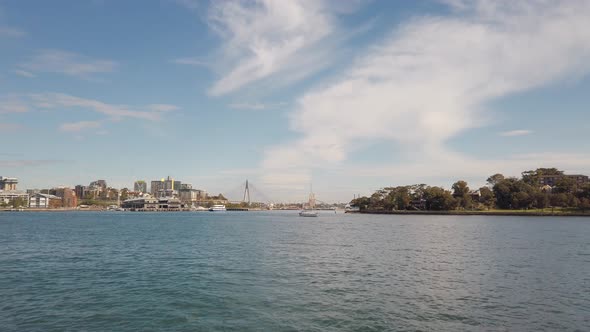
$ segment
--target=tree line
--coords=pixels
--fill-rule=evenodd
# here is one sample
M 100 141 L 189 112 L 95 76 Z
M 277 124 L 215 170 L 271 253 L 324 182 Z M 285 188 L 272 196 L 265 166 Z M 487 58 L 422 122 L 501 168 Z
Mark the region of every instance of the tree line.
M 495 174 L 487 178 L 487 185 L 475 190 L 471 189 L 466 181 L 460 180 L 453 184 L 451 190 L 447 190 L 441 187 L 420 184 L 392 187 L 386 187 L 378 190 L 369 197 L 361 197 L 353 199 L 350 204 L 364 210 L 427 210 L 438 211 L 461 210 L 518 209 L 570 208 L 586 210 L 590 208 L 590 183 L 579 184 L 576 180 L 564 175 L 563 171 L 553 168 L 539 168 L 537 169 L 523 172 L 520 178 L 512 177 L 506 177 L 501 174 Z M 552 187 L 541 184 L 540 179 L 545 176 L 553 176 L 556 180 Z

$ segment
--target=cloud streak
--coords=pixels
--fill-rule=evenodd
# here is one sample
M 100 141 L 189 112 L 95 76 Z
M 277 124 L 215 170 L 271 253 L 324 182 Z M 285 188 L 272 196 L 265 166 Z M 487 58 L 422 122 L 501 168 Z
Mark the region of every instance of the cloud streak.
M 95 74 L 114 72 L 118 65 L 115 61 L 107 60 L 97 59 L 67 51 L 48 49 L 50 50 L 44 50 L 32 57 L 26 62 L 19 66 L 21 71 L 25 71 L 29 73 L 57 73 L 80 78 L 88 78 Z
M 522 130 L 517 130 L 507 131 L 499 133 L 500 136 L 506 137 L 523 136 L 532 134 L 532 132 L 531 130 L 527 130 L 521 129 Z
M 79 132 L 84 131 L 90 129 L 96 129 L 101 127 L 101 123 L 98 121 L 81 121 L 77 122 L 65 123 L 60 126 L 59 130 L 63 132 Z

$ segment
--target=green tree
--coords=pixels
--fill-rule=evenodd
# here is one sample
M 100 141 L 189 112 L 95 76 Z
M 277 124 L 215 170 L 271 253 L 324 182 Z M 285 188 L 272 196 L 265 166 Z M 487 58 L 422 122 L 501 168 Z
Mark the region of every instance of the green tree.
M 429 187 L 424 190 L 424 197 L 427 210 L 440 210 L 438 211 L 454 210 L 456 207 L 456 201 L 450 192 L 439 187 Z
M 561 177 L 555 184 L 552 191 L 555 193 L 573 193 L 577 191 L 577 184 L 573 179 L 566 177 Z
M 484 205 L 488 209 L 493 207 L 495 202 L 495 198 L 493 192 L 489 187 L 485 186 L 479 189 L 480 195 L 480 203 Z
M 497 173 L 487 178 L 487 180 L 486 180 L 489 186 L 492 187 L 494 186 L 505 179 L 504 175 Z
M 466 181 L 461 180 L 456 182 L 452 186 L 453 192 L 453 196 L 457 201 L 458 206 L 465 209 L 468 209 L 472 207 L 473 203 L 472 199 L 470 195 L 470 190 Z

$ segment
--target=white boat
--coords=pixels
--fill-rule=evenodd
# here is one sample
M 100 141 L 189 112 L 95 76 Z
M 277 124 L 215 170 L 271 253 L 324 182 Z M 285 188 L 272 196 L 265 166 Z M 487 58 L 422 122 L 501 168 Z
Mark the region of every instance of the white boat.
M 315 207 L 315 196 L 310 188 L 310 193 L 307 205 L 307 207 L 304 203 L 303 209 L 304 210 L 300 211 L 299 216 L 304 217 L 318 217 L 318 212 L 314 209 Z
M 218 211 L 226 211 L 226 209 L 225 205 L 224 205 L 218 204 L 220 205 L 213 205 L 210 209 L 209 207 L 209 211 L 213 211 L 211 212 Z
M 318 212 L 314 210 L 301 210 L 303 211 L 299 212 L 299 216 L 304 217 L 316 217 L 318 216 Z

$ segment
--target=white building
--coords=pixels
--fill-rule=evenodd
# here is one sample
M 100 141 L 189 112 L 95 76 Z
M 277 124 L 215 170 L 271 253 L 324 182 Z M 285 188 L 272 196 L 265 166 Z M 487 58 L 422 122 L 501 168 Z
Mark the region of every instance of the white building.
M 58 203 L 53 203 L 56 204 L 61 204 L 61 198 L 53 195 L 37 193 L 37 194 L 32 195 L 29 202 L 29 207 L 32 208 L 45 208 L 56 207 L 50 203 L 52 202 L 50 201 L 60 202 Z
M 5 190 L 0 190 L 0 205 L 11 205 L 15 199 L 21 199 L 22 201 L 22 207 L 27 207 L 29 204 L 29 196 L 26 192 L 14 190 L 7 191 Z

